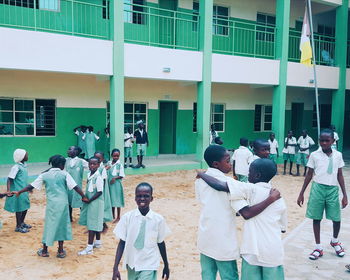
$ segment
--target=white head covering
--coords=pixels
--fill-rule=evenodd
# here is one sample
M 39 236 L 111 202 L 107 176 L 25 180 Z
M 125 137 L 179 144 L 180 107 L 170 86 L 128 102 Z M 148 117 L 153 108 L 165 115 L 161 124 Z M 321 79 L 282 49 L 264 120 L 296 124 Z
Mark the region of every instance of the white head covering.
M 139 125 L 143 123 L 143 122 L 144 121 L 140 120 L 135 123 L 138 125 Z
M 13 158 L 16 163 L 17 163 L 21 162 L 24 158 L 27 152 L 25 151 L 27 150 L 21 149 L 17 149 L 14 151 Z

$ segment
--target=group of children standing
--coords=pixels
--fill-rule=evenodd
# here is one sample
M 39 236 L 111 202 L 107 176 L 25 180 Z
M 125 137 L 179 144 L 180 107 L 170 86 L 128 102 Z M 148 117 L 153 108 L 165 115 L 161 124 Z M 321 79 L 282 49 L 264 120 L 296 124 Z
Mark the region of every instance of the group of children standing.
M 100 136 L 100 131 L 98 131 L 95 135 L 94 130 L 93 126 L 88 126 L 82 125 L 73 129 L 74 133 L 77 135 L 78 141 L 78 146 L 81 150 L 81 157 L 85 159 L 89 159 L 94 156 L 95 150 L 96 152 L 96 142 L 100 139 L 99 134 Z

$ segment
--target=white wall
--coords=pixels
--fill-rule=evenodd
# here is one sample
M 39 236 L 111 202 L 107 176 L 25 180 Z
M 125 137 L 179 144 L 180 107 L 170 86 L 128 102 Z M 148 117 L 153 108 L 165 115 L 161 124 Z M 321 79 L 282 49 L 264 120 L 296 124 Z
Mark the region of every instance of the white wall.
M 310 79 L 314 79 L 313 74 L 313 67 L 308 67 L 300 63 L 288 62 L 287 83 L 288 86 L 309 87 L 314 87 L 314 84 L 310 83 Z M 326 89 L 337 89 L 338 87 L 339 71 L 339 67 L 331 67 L 318 65 L 316 68 L 318 87 Z
M 29 31 L 17 29 L 0 27 L 0 36 L 1 40 L 0 49 L 0 69 L 11 69 L 32 70 L 89 74 L 112 75 L 112 41 L 92 39 L 80 37 L 41 32 Z
M 181 50 L 147 46 L 132 44 L 125 44 L 125 76 L 131 78 L 163 79 L 171 80 L 194 81 L 200 81 L 202 78 L 202 52 Z M 168 73 L 163 72 L 163 68 L 170 68 L 170 72 Z
M 279 82 L 279 60 L 272 60 L 246 57 L 229 55 L 213 54 L 212 65 L 212 82 L 231 83 L 252 84 L 273 85 L 277 85 Z

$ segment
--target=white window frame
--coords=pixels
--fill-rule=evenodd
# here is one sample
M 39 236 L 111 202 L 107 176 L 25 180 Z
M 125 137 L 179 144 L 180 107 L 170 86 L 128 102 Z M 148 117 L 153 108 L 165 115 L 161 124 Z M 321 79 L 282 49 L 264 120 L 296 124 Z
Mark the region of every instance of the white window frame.
M 60 11 L 61 5 L 60 0 L 39 0 L 39 9 L 41 10 L 55 12 L 60 12 L 61 10 Z M 44 7 L 42 7 L 43 5 L 47 3 L 51 3 L 52 1 L 56 1 L 57 3 L 57 9 L 50 8 Z
M 260 125 L 260 130 L 258 131 L 254 130 L 254 132 L 271 132 L 272 130 L 272 105 L 270 104 L 255 104 L 261 106 Z M 267 106 L 271 107 L 271 122 L 266 122 L 265 120 L 266 112 L 265 114 L 266 108 Z M 271 129 L 269 130 L 265 130 L 265 124 L 266 124 L 269 123 L 271 124 Z M 255 118 L 254 116 L 254 120 L 255 122 Z
M 221 36 L 228 37 L 230 33 L 230 26 L 229 22 L 230 16 L 230 7 L 219 5 L 213 5 L 213 20 L 212 18 L 213 24 L 213 32 L 212 30 L 213 35 L 217 36 Z M 225 8 L 228 10 L 227 17 L 228 18 L 220 18 L 218 14 L 215 15 L 214 12 L 216 8 L 217 10 L 220 6 L 220 8 Z M 222 25 L 218 26 L 214 23 L 219 21 L 221 20 L 225 20 L 227 21 L 227 25 L 226 27 L 220 26 Z M 221 33 L 217 31 L 221 29 L 219 28 L 227 28 L 227 34 L 221 34 Z
M 222 103 L 211 103 L 210 121 L 210 124 L 222 123 L 223 127 L 223 130 L 218 130 L 216 129 L 217 132 L 225 132 L 225 118 L 226 108 L 226 104 Z M 215 105 L 222 105 L 223 107 L 223 112 L 221 113 L 215 113 L 213 109 Z M 214 122 L 214 116 L 216 115 L 223 115 L 223 121 L 221 122 Z
M 148 103 L 146 102 L 141 102 L 137 101 L 135 102 L 131 102 L 127 101 L 129 102 L 124 102 L 124 106 L 126 104 L 133 104 L 133 110 L 132 114 L 133 116 L 132 129 L 133 133 L 136 129 L 137 128 L 135 118 L 135 104 L 141 104 L 146 106 L 145 119 L 145 124 L 147 131 L 148 129 Z M 124 127 L 125 129 L 126 125 L 130 125 L 129 123 L 127 124 L 125 122 L 125 110 L 124 113 Z M 142 114 L 144 114 L 143 112 Z

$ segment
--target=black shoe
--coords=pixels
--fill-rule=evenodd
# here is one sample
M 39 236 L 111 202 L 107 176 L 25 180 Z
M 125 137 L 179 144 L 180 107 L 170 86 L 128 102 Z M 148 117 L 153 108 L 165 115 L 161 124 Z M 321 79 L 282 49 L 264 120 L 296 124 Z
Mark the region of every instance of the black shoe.
M 22 222 L 21 227 L 28 229 L 31 229 L 32 227 L 32 226 L 28 224 L 23 223 Z
M 141 167 L 144 168 L 145 168 L 145 165 L 141 164 Z

